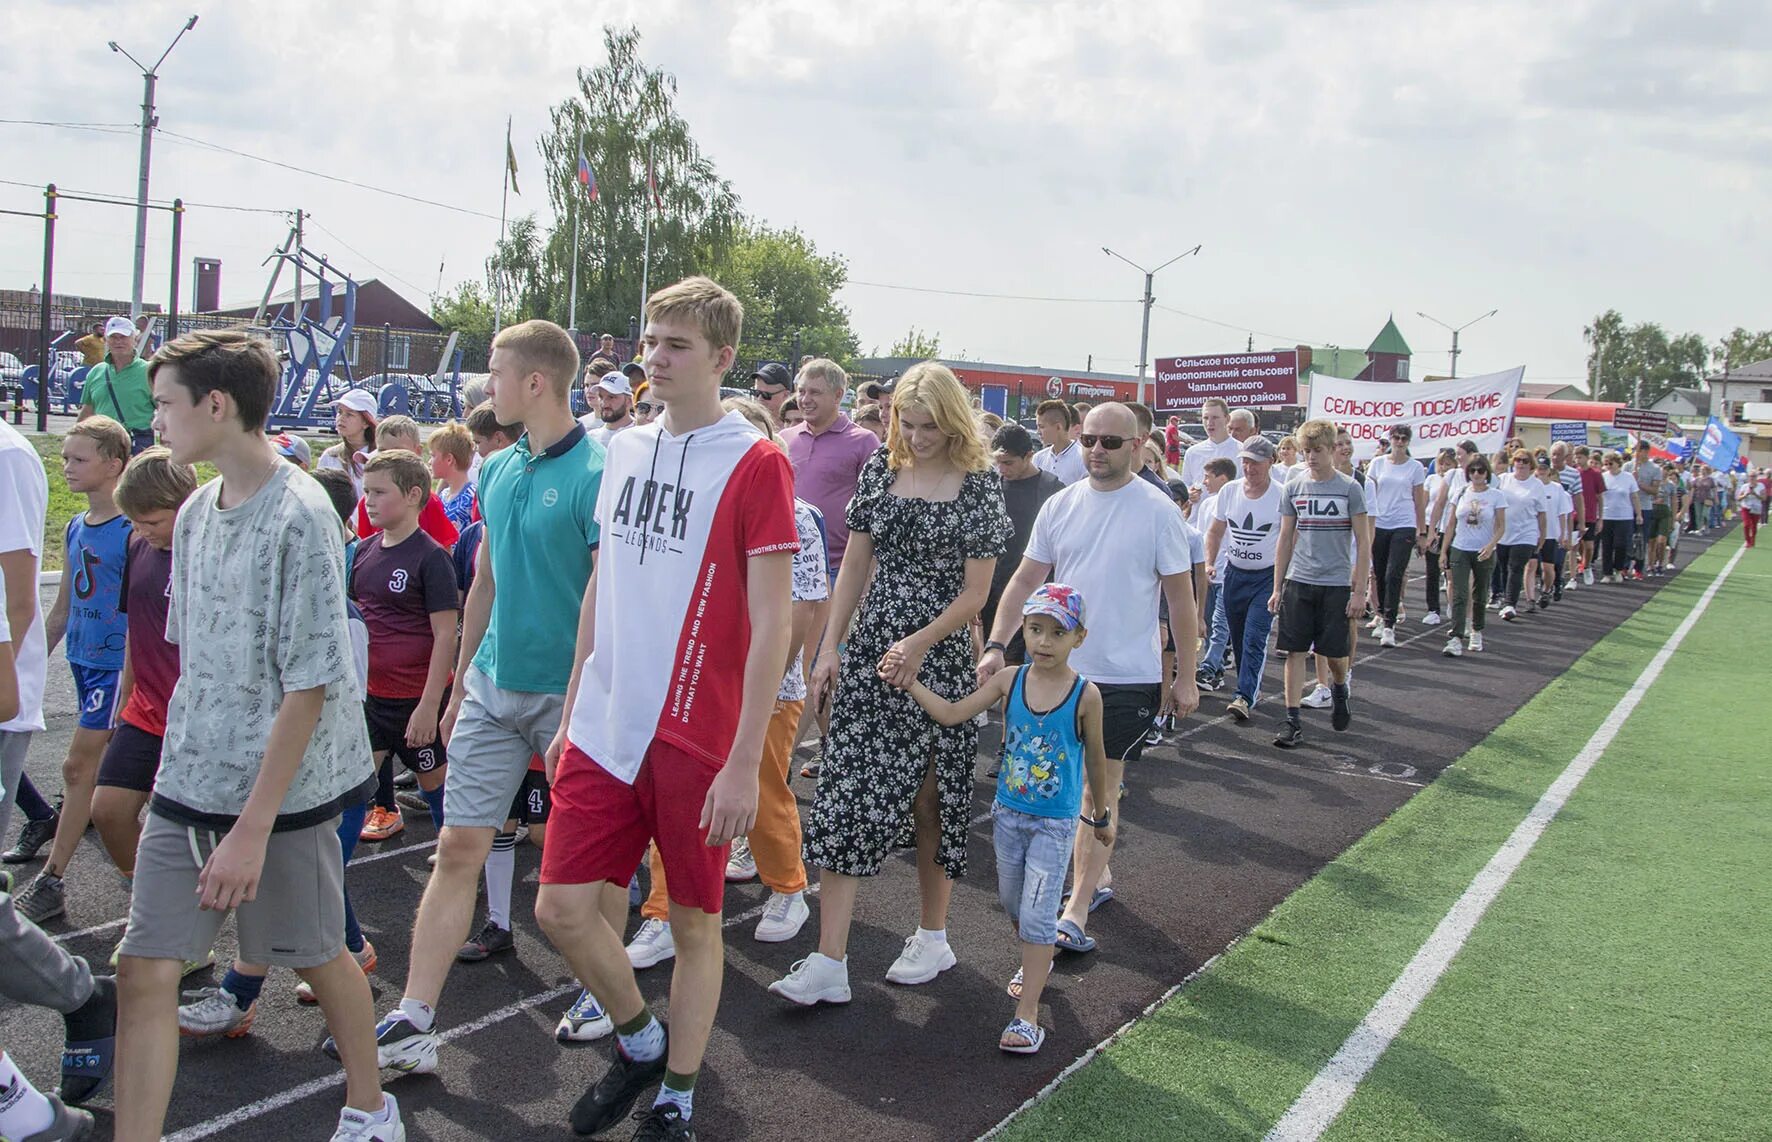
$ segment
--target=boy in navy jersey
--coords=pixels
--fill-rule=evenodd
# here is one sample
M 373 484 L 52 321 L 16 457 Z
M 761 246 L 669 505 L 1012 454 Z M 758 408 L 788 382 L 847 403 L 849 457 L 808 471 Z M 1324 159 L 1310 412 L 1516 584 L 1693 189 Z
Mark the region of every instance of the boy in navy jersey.
M 443 823 L 443 785 L 448 756 L 437 731 L 456 651 L 458 606 L 455 574 L 449 552 L 419 528 L 420 511 L 431 497 L 428 472 L 417 454 L 399 449 L 380 451 L 366 465 L 363 484 L 365 509 L 379 531 L 359 541 L 350 570 L 350 597 L 361 608 L 369 637 L 368 697 L 364 704 L 370 742 L 378 767 L 391 754 L 415 773 L 437 828 Z
M 114 503 L 114 491 L 131 453 L 131 435 L 120 423 L 106 416 L 93 416 L 71 427 L 62 444 L 64 472 L 70 491 L 85 494 L 89 508 L 69 521 L 65 535 L 66 567 L 45 627 L 50 651 L 66 634 L 66 655 L 77 690 L 79 717 L 63 767 L 63 807 L 45 868 L 14 901 L 19 913 L 38 923 L 65 912 L 64 874 L 89 823 L 95 777 L 115 726 L 126 623 L 118 608 L 131 526 Z

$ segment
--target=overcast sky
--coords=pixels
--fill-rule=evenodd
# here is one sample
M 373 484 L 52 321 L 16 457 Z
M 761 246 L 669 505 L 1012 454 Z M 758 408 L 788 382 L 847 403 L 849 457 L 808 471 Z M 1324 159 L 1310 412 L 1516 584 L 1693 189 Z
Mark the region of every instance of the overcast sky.
M 6 0 L 0 33 L 8 48 L 2 118 L 104 124 L 137 122 L 142 80 L 108 39 L 150 64 L 193 10 L 202 18 L 161 70 L 159 113 L 163 130 L 483 212 L 488 218 L 415 204 L 156 136 L 153 196 L 313 212 L 310 243 L 362 277 L 381 276 L 414 300 L 478 274 L 497 232 L 504 118 L 512 114 L 527 193 L 512 210 L 545 209 L 535 141 L 578 66 L 599 62 L 602 22 L 637 23 L 645 60 L 679 77 L 679 110 L 752 216 L 801 230 L 849 262 L 848 303 L 865 352 L 916 325 L 976 360 L 1132 372 L 1138 355 L 1140 274 L 1100 251 L 1104 244 L 1149 267 L 1199 243 L 1203 250 L 1157 276 L 1152 357 L 1309 343 L 1365 347 L 1392 312 L 1416 353 L 1415 375 L 1445 371 L 1450 336 L 1416 311 L 1456 324 L 1500 308 L 1463 337 L 1463 374 L 1526 364 L 1528 380 L 1580 379 L 1586 369 L 1581 327 L 1605 307 L 1714 340 L 1733 326 L 1772 327 L 1772 125 L 1772 7 L 1763 0 L 1611 0 L 1607 3 L 1108 0 L 1044 4 L 937 0 L 861 5 L 814 0 L 743 0 L 735 3 L 434 0 L 425 6 L 358 0 L 302 3 Z M 83 131 L 1 123 L 0 179 L 134 197 L 138 141 L 133 130 Z M 134 216 L 126 209 L 67 202 L 58 227 L 57 291 L 128 297 Z M 288 221 L 276 215 L 194 209 L 186 216 L 185 259 L 200 254 L 224 259 L 224 301 L 256 296 Z M 41 278 L 40 225 L 0 215 L 0 287 L 27 288 Z M 164 300 L 169 236 L 158 214 L 149 251 L 150 296 Z M 1099 300 L 1046 302 L 948 296 L 879 286 Z M 42 195 L 0 182 L 0 208 L 32 210 Z

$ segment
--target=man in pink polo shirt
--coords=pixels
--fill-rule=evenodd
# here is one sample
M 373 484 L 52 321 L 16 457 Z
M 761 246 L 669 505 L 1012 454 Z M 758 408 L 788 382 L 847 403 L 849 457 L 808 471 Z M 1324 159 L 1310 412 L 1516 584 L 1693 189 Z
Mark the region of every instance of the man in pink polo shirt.
M 781 436 L 795 474 L 795 495 L 816 507 L 824 516 L 828 540 L 829 570 L 833 583 L 849 538 L 844 514 L 855 492 L 862 467 L 881 443 L 872 432 L 853 423 L 841 410 L 840 401 L 847 387 L 848 375 L 835 361 L 820 358 L 807 362 L 800 370 L 796 384 L 796 399 L 805 419 L 783 430 Z

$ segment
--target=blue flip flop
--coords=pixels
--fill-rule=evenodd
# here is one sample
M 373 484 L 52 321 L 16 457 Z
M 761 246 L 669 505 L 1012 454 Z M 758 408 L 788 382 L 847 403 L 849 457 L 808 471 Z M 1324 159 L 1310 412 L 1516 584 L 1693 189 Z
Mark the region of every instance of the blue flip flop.
M 1056 947 L 1061 950 L 1076 953 L 1086 953 L 1095 950 L 1097 943 L 1094 937 L 1087 935 L 1073 923 L 1067 920 L 1060 920 L 1057 925 Z
M 1099 888 L 1092 894 L 1088 909 L 1091 914 L 1108 901 L 1113 899 L 1115 895 L 1113 887 Z M 1070 895 L 1067 891 L 1061 901 L 1061 909 L 1068 906 Z

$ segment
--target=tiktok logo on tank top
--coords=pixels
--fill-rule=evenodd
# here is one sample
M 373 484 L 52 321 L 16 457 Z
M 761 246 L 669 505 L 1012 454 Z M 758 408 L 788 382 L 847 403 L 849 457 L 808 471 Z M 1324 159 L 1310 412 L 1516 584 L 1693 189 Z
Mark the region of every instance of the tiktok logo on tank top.
M 624 483 L 611 514 L 610 528 L 619 542 L 648 551 L 680 553 L 687 535 L 690 510 L 695 497 L 693 490 L 676 486 L 667 481 L 631 476 Z
M 101 557 L 90 548 L 83 548 L 81 552 L 81 567 L 75 572 L 73 584 L 76 597 L 81 600 L 91 599 L 96 589 L 94 571 L 102 561 Z

